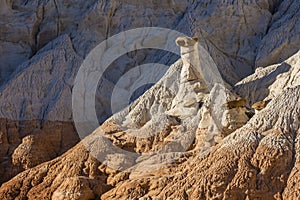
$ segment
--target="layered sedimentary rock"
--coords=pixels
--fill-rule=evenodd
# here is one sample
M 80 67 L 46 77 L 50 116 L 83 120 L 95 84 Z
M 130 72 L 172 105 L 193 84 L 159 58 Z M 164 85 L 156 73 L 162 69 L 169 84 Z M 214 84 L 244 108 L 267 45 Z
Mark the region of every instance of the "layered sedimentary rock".
M 125 135 L 137 129 L 142 132 L 143 128 L 147 130 L 146 126 L 125 129 L 114 121 L 120 118 L 124 112 L 127 116 L 131 116 L 126 110 L 108 120 L 94 133 L 64 155 L 56 159 L 22 173 L 3 185 L 0 190 L 1 198 L 6 199 L 21 198 L 25 196 L 33 199 L 37 198 L 78 199 L 102 197 L 106 199 L 150 198 L 180 198 L 184 199 L 193 198 L 223 198 L 227 199 L 238 198 L 265 198 L 269 199 L 280 198 L 286 199 L 297 198 L 299 188 L 295 185 L 298 179 L 297 171 L 299 148 L 298 150 L 299 119 L 300 109 L 298 101 L 300 93 L 299 85 L 286 88 L 276 95 L 265 109 L 256 114 L 242 127 L 217 142 L 213 143 L 209 152 L 205 153 L 200 148 L 204 143 L 200 142 L 195 145 L 169 163 L 160 162 L 151 155 L 140 159 L 138 164 L 120 173 L 117 169 L 125 165 L 119 162 L 121 158 L 105 163 L 112 167 L 102 164 L 90 155 L 85 149 L 89 148 L 99 153 L 105 146 L 97 146 L 103 132 L 110 142 L 105 144 L 115 145 L 130 152 L 150 152 L 174 142 L 169 136 L 174 135 L 175 126 L 177 131 L 185 125 L 175 121 L 170 125 L 171 129 L 166 129 L 152 139 L 132 138 Z M 158 88 L 162 88 L 160 84 L 146 92 L 129 110 L 145 105 L 147 99 L 151 98 L 153 92 L 159 92 Z M 172 70 L 161 81 L 167 80 L 173 75 Z M 155 108 L 156 104 L 152 104 L 147 110 Z M 208 130 L 203 129 L 201 134 L 207 134 Z M 195 135 L 194 142 L 201 141 Z M 181 132 L 181 137 L 189 132 Z M 165 154 L 162 158 L 166 158 L 170 154 Z M 179 150 L 171 146 L 175 152 Z M 158 117 L 156 112 L 152 117 Z M 86 144 L 92 145 L 87 148 Z M 180 67 L 180 62 L 176 67 Z M 117 166 L 112 164 L 122 164 Z
M 35 166 L 43 162 L 54 158 L 67 150 L 78 142 L 79 138 L 73 125 L 72 119 L 71 108 L 66 106 L 71 100 L 71 90 L 76 70 L 76 66 L 79 66 L 81 60 L 74 51 L 69 36 L 63 36 L 42 49 L 39 55 L 26 62 L 20 67 L 19 72 L 14 74 L 12 79 L 8 83 L 9 87 L 3 87 L 0 98 L 2 103 L 0 114 L 2 119 L 3 134 L 9 139 L 9 151 L 0 157 L 6 157 L 6 161 L 1 163 L 3 175 L 1 181 L 7 180 L 22 170 Z M 61 73 L 62 69 L 65 73 Z
M 250 73 L 254 65 L 255 53 L 261 37 L 265 34 L 274 10 L 278 7 L 280 1 L 262 1 L 247 3 L 241 3 L 237 1 L 225 2 L 204 1 L 200 2 L 178 1 L 168 1 L 164 2 L 156 1 L 149 2 L 125 1 L 54 1 L 15 1 L 5 0 L 1 2 L 0 17 L 1 21 L 0 44 L 0 71 L 1 94 L 0 99 L 1 107 L 0 112 L 1 118 L 16 121 L 30 121 L 34 124 L 36 120 L 40 123 L 46 121 L 70 123 L 72 119 L 71 100 L 71 91 L 76 73 L 82 61 L 97 44 L 111 36 L 125 30 L 148 26 L 163 27 L 179 31 L 191 36 L 198 36 L 202 46 L 210 52 L 221 73 L 225 80 L 232 84 Z M 154 50 L 144 50 L 130 53 L 121 57 L 112 65 L 99 82 L 99 89 L 96 97 L 98 118 L 101 122 L 111 115 L 110 102 L 111 92 L 119 77 L 134 66 L 146 63 L 157 62 L 170 65 L 177 57 Z M 77 137 L 75 132 L 65 134 L 71 136 L 70 140 L 75 141 Z M 21 134 L 19 145 L 26 134 Z M 10 150 L 10 155 L 5 155 L 12 163 Z M 232 24 L 231 28 L 225 24 Z M 15 149 L 18 144 L 13 144 Z
M 300 94 L 298 85 L 291 86 L 276 94 L 267 107 L 255 115 L 249 120 L 246 113 L 249 105 L 225 86 L 217 85 L 208 92 L 204 90 L 198 92 L 203 94 L 203 104 L 198 107 L 197 114 L 185 116 L 170 116 L 167 111 L 171 109 L 172 101 L 178 94 L 181 85 L 193 81 L 203 81 L 203 79 L 187 80 L 182 74 L 191 63 L 178 60 L 170 69 L 162 79 L 129 107 L 123 111 L 115 115 L 79 144 L 64 155 L 20 174 L 2 186 L 0 191 L 1 197 L 6 199 L 21 198 L 25 195 L 34 198 L 80 199 L 101 197 L 111 199 L 119 198 L 124 199 L 140 197 L 175 198 L 247 198 L 263 197 L 267 198 L 284 197 L 285 192 L 294 193 L 296 189 L 293 185 L 287 186 L 285 182 L 295 181 L 295 176 L 289 177 L 292 168 L 296 167 L 295 160 L 297 153 L 296 145 L 299 126 L 297 122 L 300 110 L 298 100 Z M 223 113 L 214 113 L 215 97 L 213 91 L 224 91 L 225 103 L 220 110 Z M 187 112 L 193 112 L 188 108 L 194 105 L 187 105 L 183 109 Z M 238 86 L 247 88 L 247 82 L 245 81 Z M 294 73 L 287 74 L 290 80 L 294 78 Z M 298 63 L 293 61 L 292 67 L 296 68 Z M 36 177 L 40 177 L 36 183 L 32 185 Z M 75 155 L 81 155 L 79 160 Z M 219 129 L 220 125 L 224 128 Z
M 235 85 L 234 90 L 242 96 L 248 100 L 251 105 L 259 101 L 268 101 L 273 99 L 285 89 L 289 88 L 294 87 L 300 84 L 299 80 L 300 72 L 299 73 L 300 67 L 300 52 L 298 52 L 286 60 L 281 63 L 273 65 L 263 68 L 261 67 L 256 69 L 255 73 L 242 80 Z
M 43 124 L 48 121 L 57 122 L 58 127 L 61 123 L 72 124 L 72 108 L 71 93 L 75 76 L 84 57 L 99 43 L 111 35 L 127 29 L 151 25 L 172 27 L 180 21 L 180 17 L 187 7 L 186 3 L 181 1 L 175 2 L 172 7 L 167 3 L 158 7 L 151 3 L 142 4 L 134 2 L 103 1 L 29 1 L 25 2 L 19 1 L 9 1 L 3 0 L 1 4 L 0 15 L 1 22 L 0 45 L 1 76 L 0 81 L 2 85 L 0 94 L 1 108 L 0 114 L 4 121 L 16 121 L 16 125 L 23 124 L 27 130 L 36 124 Z M 31 167 L 58 156 L 62 151 L 58 148 L 54 149 L 55 153 L 41 158 L 36 157 L 34 161 L 28 161 L 27 157 L 20 159 L 13 155 L 15 147 L 20 157 L 25 153 L 20 153 L 20 149 L 27 145 L 33 156 L 49 148 L 50 153 L 53 149 L 39 144 L 42 142 L 32 142 L 32 132 L 21 132 L 22 127 L 16 127 L 17 141 L 6 141 L 7 133 L 3 133 L 3 151 L 6 155 L 1 155 L 1 165 L 5 171 L 0 171 L 8 175 L 1 182 L 10 178 L 25 168 Z M 116 62 L 113 67 L 114 77 L 108 72 L 100 83 L 99 88 L 103 88 L 98 94 L 99 119 L 103 122 L 111 113 L 110 107 L 106 105 L 113 85 L 114 79 L 129 69 L 132 63 L 141 62 L 146 59 L 145 63 L 154 61 L 151 57 L 145 58 L 146 52 L 141 52 L 139 56 L 136 52 L 122 58 L 122 66 Z M 71 128 L 67 131 L 59 128 L 40 125 L 36 128 L 46 135 L 64 130 L 64 137 L 68 137 L 72 146 L 79 140 L 75 129 Z M 55 147 L 59 147 L 62 143 L 57 137 Z M 127 12 L 132 9 L 141 11 L 138 13 Z M 140 20 L 135 21 L 131 19 L 140 15 Z M 157 52 L 149 50 L 148 53 L 152 55 Z M 168 20 L 162 20 L 167 14 Z M 13 170 L 14 166 L 20 170 Z M 7 144 L 10 149 L 7 153 Z M 71 145 L 66 145 L 67 149 Z M 9 126 L 8 124 L 2 126 Z
M 40 20 L 41 16 L 41 11 L 37 6 L 27 7 L 19 10 L 15 8 L 15 3 L 9 0 L 1 0 L 0 17 L 0 61 L 1 65 L 0 76 L 0 84 L 2 84 L 9 80 L 10 75 L 14 72 L 17 66 L 28 60 L 33 53 L 34 49 L 35 40 L 35 36 L 38 30 L 38 24 Z
M 299 153 L 298 144 L 299 124 L 293 122 L 299 117 L 299 104 L 297 103 L 299 96 L 299 86 L 292 89 L 287 89 L 273 101 L 270 104 L 267 108 L 252 118 L 243 128 L 239 129 L 224 139 L 220 144 L 216 145 L 208 156 L 204 157 L 193 156 L 183 159 L 188 161 L 178 164 L 174 164 L 168 167 L 150 173 L 140 174 L 137 176 L 129 176 L 129 180 L 122 182 L 114 189 L 103 195 L 103 198 L 108 199 L 120 198 L 122 199 L 138 197 L 176 198 L 183 199 L 211 199 L 209 198 L 242 199 L 248 198 L 250 199 L 261 198 L 274 199 L 279 198 L 288 199 L 298 198 L 299 189 L 295 184 L 299 177 L 296 172 L 298 164 L 297 158 Z M 292 105 L 281 110 L 276 108 L 288 104 Z M 132 190 L 137 193 L 128 192 Z
M 300 28 L 300 24 L 298 19 L 300 15 L 300 5 L 299 1 L 295 0 L 284 0 L 276 10 L 273 16 L 267 34 L 263 38 L 261 42 L 257 53 L 256 62 L 256 67 L 265 67 L 269 65 L 278 63 L 282 62 L 291 56 L 299 50 L 300 40 L 299 34 Z
M 0 10 L 1 69 L 0 112 L 1 118 L 0 147 L 0 182 L 15 177 L 0 187 L 0 199 L 28 199 L 84 199 L 105 198 L 110 199 L 151 198 L 208 199 L 213 198 L 238 199 L 242 198 L 289 199 L 299 199 L 299 174 L 297 169 L 299 153 L 299 53 L 293 54 L 299 50 L 298 17 L 300 4 L 296 0 L 228 1 L 168 1 L 164 2 L 108 1 L 3 1 Z M 128 107 L 114 115 L 88 137 L 65 154 L 60 156 L 79 141 L 72 122 L 71 96 L 74 79 L 83 60 L 98 43 L 121 31 L 144 26 L 159 26 L 173 29 L 200 38 L 190 46 L 198 44 L 211 55 L 211 60 L 204 56 L 200 60 L 218 68 L 222 77 L 217 85 L 210 87 L 206 72 L 196 72 L 190 60 L 192 55 L 190 51 L 173 65 L 162 79 Z M 116 61 L 99 82 L 97 101 L 98 117 L 102 121 L 110 115 L 110 98 L 112 89 L 120 77 L 135 65 L 154 62 L 169 64 L 175 61 L 176 56 L 153 50 L 129 52 Z M 268 102 L 255 113 L 251 106 L 258 102 Z M 227 84 L 219 82 L 223 78 Z M 180 47 L 187 45 L 179 42 Z
M 16 121 L 5 119 L 1 119 L 0 142 L 1 146 L 0 157 L 0 181 L 3 182 L 7 181 L 12 177 L 24 170 L 31 168 L 41 163 L 55 158 L 68 150 L 78 142 L 79 138 L 75 133 L 75 128 L 73 122 L 57 121 L 45 121 L 41 122 L 40 120 Z

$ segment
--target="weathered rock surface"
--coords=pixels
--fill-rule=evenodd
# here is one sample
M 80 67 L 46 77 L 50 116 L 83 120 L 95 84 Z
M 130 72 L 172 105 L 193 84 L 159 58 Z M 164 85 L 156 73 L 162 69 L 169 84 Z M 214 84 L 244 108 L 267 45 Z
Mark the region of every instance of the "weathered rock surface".
M 64 154 L 61 158 L 52 160 L 46 164 L 43 164 L 35 168 L 28 170 L 17 176 L 20 182 L 16 185 L 6 185 L 11 189 L 6 191 L 2 191 L 0 195 L 2 199 L 8 199 L 23 198 L 26 196 L 30 199 L 85 199 L 98 197 L 109 189 L 110 187 L 105 184 L 107 176 L 98 170 L 97 168 L 99 164 L 98 161 L 91 157 L 83 145 L 80 144 L 74 148 L 74 153 L 68 154 Z M 33 185 L 35 189 L 30 189 Z
M 257 49 L 261 38 L 265 35 L 272 17 L 271 13 L 279 7 L 281 1 L 269 1 L 265 0 L 251 3 L 239 3 L 239 1 L 219 2 L 206 1 L 195 3 L 185 1 L 140 3 L 133 1 L 120 2 L 116 1 L 106 1 L 102 2 L 96 1 L 80 1 L 75 3 L 71 1 L 32 1 L 28 2 L 14 1 L 4 1 L 1 11 L 1 17 L 3 25 L 1 37 L 1 41 L 18 45 L 23 44 L 22 51 L 29 50 L 33 52 L 28 54 L 27 59 L 17 59 L 15 53 L 19 52 L 18 47 L 7 48 L 1 44 L 3 50 L 1 62 L 3 73 L 10 73 L 14 71 L 28 81 L 33 79 L 33 83 L 23 84 L 21 93 L 28 100 L 21 105 L 18 99 L 12 101 L 12 91 L 9 96 L 6 91 L 17 90 L 15 80 L 3 86 L 2 93 L 6 101 L 11 98 L 9 109 L 15 110 L 5 112 L 6 105 L 2 111 L 3 118 L 11 118 L 18 121 L 21 111 L 25 110 L 24 117 L 31 119 L 43 119 L 50 115 L 56 120 L 70 120 L 70 112 L 69 103 L 65 103 L 64 114 L 58 113 L 59 108 L 53 108 L 52 103 L 41 95 L 35 95 L 31 98 L 24 87 L 34 88 L 33 93 L 43 90 L 47 84 L 37 84 L 36 79 L 30 72 L 41 69 L 41 60 L 49 61 L 53 60 L 54 64 L 63 66 L 65 62 L 72 67 L 69 75 L 67 68 L 60 68 L 60 76 L 68 76 L 68 85 L 72 86 L 74 75 L 77 71 L 82 58 L 86 56 L 90 50 L 107 37 L 127 29 L 148 26 L 172 27 L 176 30 L 199 37 L 202 45 L 210 51 L 221 73 L 229 83 L 234 83 L 252 72 Z M 143 64 L 140 62 L 156 62 L 155 58 L 151 58 L 152 53 L 145 57 L 139 55 L 125 58 L 116 63 L 117 66 L 113 77 L 108 73 L 100 83 L 99 88 L 103 88 L 97 99 L 99 104 L 99 118 L 104 119 L 111 114 L 108 108 L 109 94 L 113 87 L 116 77 L 129 70 L 123 65 L 130 65 L 134 59 L 134 63 Z M 64 48 L 70 49 L 64 53 L 71 59 L 65 61 L 55 58 Z M 64 85 L 58 81 L 55 93 L 67 94 Z M 54 39 L 56 40 L 46 47 L 54 50 L 50 54 L 45 54 L 44 46 Z M 62 95 L 57 98 L 55 94 L 55 100 L 68 102 L 68 96 Z M 56 47 L 57 40 L 65 40 L 65 44 Z M 57 73 L 44 75 L 54 80 Z M 26 110 L 29 105 L 34 106 L 29 115 Z M 132 15 L 128 15 L 128 10 L 137 10 Z M 48 108 L 47 113 L 37 107 L 41 107 Z M 291 18 L 297 18 L 297 14 L 291 13 Z M 169 20 L 164 20 L 167 12 Z M 21 26 L 18 20 L 23 20 Z M 232 29 L 227 24 L 237 28 Z M 47 91 L 51 96 L 53 92 Z M 24 53 L 18 53 L 20 57 Z M 156 56 L 163 60 L 162 56 Z M 106 109 L 100 111 L 101 107 Z M 17 78 L 14 75 L 11 79 Z M 26 30 L 29 32 L 19 32 Z M 28 70 L 23 70 L 24 66 Z
M 263 38 L 260 44 L 257 55 L 256 60 L 256 67 L 265 67 L 274 64 L 282 62 L 291 56 L 298 51 L 299 51 L 300 39 L 299 33 L 300 29 L 300 24 L 299 20 L 300 12 L 300 2 L 296 0 L 284 0 L 276 10 L 278 11 L 274 13 L 267 34 Z
M 0 115 L 1 119 L 0 140 L 0 182 L 6 181 L 15 176 L 0 187 L 0 199 L 117 199 L 147 198 L 210 199 L 299 199 L 299 115 L 300 81 L 299 33 L 298 17 L 300 4 L 297 0 L 213 1 L 156 1 L 138 2 L 134 0 L 118 1 L 54 1 L 15 1 L 3 0 L 0 9 Z M 72 124 L 71 96 L 74 79 L 81 62 L 98 43 L 121 31 L 144 26 L 156 26 L 174 29 L 199 38 L 199 42 L 212 56 L 211 65 L 218 67 L 223 78 L 233 86 L 232 90 L 226 83 L 209 87 L 203 83 L 202 77 L 190 65 L 190 54 L 175 63 L 161 80 L 131 105 L 109 119 L 90 136 L 66 153 L 79 140 Z M 98 118 L 104 121 L 110 114 L 110 97 L 112 89 L 120 76 L 135 65 L 154 62 L 170 64 L 177 58 L 151 49 L 124 55 L 114 63 L 99 83 L 97 100 Z M 255 114 L 250 109 L 251 105 L 259 101 L 270 102 Z
M 277 64 L 263 68 L 257 68 L 255 73 L 242 80 L 235 85 L 234 90 L 243 97 L 249 100 L 250 105 L 251 105 L 259 101 L 266 100 L 266 101 L 270 100 L 274 98 L 278 95 L 285 89 L 294 87 L 300 85 L 300 51 L 295 54 L 283 62 L 279 64 Z
M 239 129 L 227 137 L 219 144 L 215 146 L 210 154 L 204 158 L 203 157 L 193 156 L 181 164 L 168 167 L 151 173 L 141 174 L 137 177 L 132 177 L 118 185 L 103 196 L 104 199 L 113 199 L 117 198 L 124 199 L 138 197 L 174 198 L 185 199 L 209 199 L 213 198 L 220 199 L 252 199 L 259 198 L 274 199 L 278 198 L 289 199 L 294 199 L 298 198 L 299 188 L 294 185 L 299 178 L 296 174 L 298 163 L 298 157 L 299 123 L 293 123 L 299 116 L 300 109 L 298 100 L 300 93 L 300 86 L 295 88 L 286 90 L 273 101 L 270 104 L 267 108 L 252 118 L 243 128 Z M 277 109 L 289 102 L 289 108 Z M 137 193 L 128 192 L 133 190 Z
M 5 157 L 5 161 L 1 162 L 2 171 L 1 182 L 9 179 L 21 171 L 37 165 L 54 158 L 64 152 L 77 143 L 79 139 L 72 122 L 71 106 L 67 106 L 71 100 L 71 90 L 76 69 L 80 64 L 81 60 L 74 51 L 72 44 L 69 37 L 65 35 L 59 38 L 42 49 L 38 55 L 21 65 L 17 72 L 13 75 L 13 79 L 10 80 L 0 93 L 0 99 L 1 103 L 0 114 L 2 121 L 3 134 L 9 139 L 9 151 L 0 157 Z
M 201 43 L 210 51 L 222 74 L 228 82 L 233 83 L 252 72 L 257 44 L 265 33 L 271 18 L 271 12 L 279 5 L 279 1 L 269 1 L 265 0 L 258 3 L 241 4 L 237 1 L 227 2 L 213 2 L 165 1 L 139 2 L 131 0 L 125 1 L 54 1 L 17 1 L 3 0 L 0 12 L 0 44 L 0 82 L 2 86 L 0 92 L 0 118 L 17 121 L 31 120 L 71 122 L 72 118 L 71 105 L 71 91 L 76 73 L 84 57 L 99 43 L 108 37 L 125 30 L 141 27 L 150 26 L 165 27 L 180 31 L 186 34 L 200 37 Z M 165 56 L 166 53 L 149 50 L 124 55 L 115 62 L 111 68 L 99 82 L 99 90 L 97 98 L 97 113 L 101 122 L 111 115 L 110 104 L 111 91 L 120 76 L 135 65 L 154 62 L 169 64 L 175 61 L 176 57 Z M 224 20 L 235 27 L 235 29 L 224 27 Z M 32 138 L 24 139 L 29 144 L 35 144 Z M 28 136 L 23 133 L 15 147 L 21 144 L 21 138 Z M 36 162 L 26 165 L 31 167 L 40 163 Z M 76 137 L 72 136 L 71 141 L 75 141 Z M 75 133 L 65 133 L 70 136 Z M 5 145 L 1 151 L 6 151 Z M 248 26 L 252 26 L 249 32 Z M 11 160 L 12 164 L 17 162 Z
M 193 10 L 190 11 L 191 16 L 196 19 L 192 22 L 192 26 L 200 40 L 204 38 L 203 44 L 206 45 L 220 70 L 220 72 L 228 83 L 234 84 L 238 77 L 245 77 L 253 72 L 254 63 L 256 55 L 256 50 L 262 38 L 266 33 L 271 20 L 273 7 L 277 7 L 280 1 L 248 1 L 199 1 Z
M 73 122 L 45 121 L 41 122 L 40 120 L 22 121 L 16 121 L 5 119 L 1 119 L 0 140 L 1 149 L 0 154 L 0 182 L 3 183 L 22 171 L 35 166 L 43 162 L 51 160 L 67 151 L 79 141 L 79 137 L 75 134 L 76 132 Z
M 12 120 L 40 120 L 63 121 L 72 121 L 72 112 L 70 106 L 66 106 L 71 100 L 71 90 L 76 73 L 82 59 L 78 56 L 74 50 L 69 36 L 64 35 L 52 42 L 42 49 L 38 52 L 40 53 L 19 67 L 18 71 L 14 74 L 12 78 L 2 89 L 0 93 L 0 100 L 2 105 L 0 109 L 0 117 Z
M 145 163 L 128 171 L 120 172 L 102 165 L 99 161 L 91 157 L 85 149 L 84 142 L 93 141 L 97 143 L 101 129 L 108 135 L 112 136 L 116 142 L 121 142 L 125 145 L 119 147 L 127 148 L 130 142 L 129 138 L 123 137 L 124 130 L 110 120 L 103 124 L 101 128 L 64 155 L 54 160 L 23 172 L 5 184 L 0 188 L 1 199 L 9 199 L 22 198 L 26 195 L 29 199 L 42 198 L 51 199 L 49 198 L 81 199 L 85 197 L 93 198 L 100 196 L 104 199 L 126 199 L 142 197 L 147 198 L 161 198 L 198 199 L 209 198 L 242 199 L 247 198 L 251 199 L 258 198 L 274 199 L 278 198 L 293 199 L 298 197 L 299 188 L 295 184 L 298 180 L 297 170 L 299 153 L 298 145 L 300 107 L 298 100 L 300 96 L 300 86 L 285 89 L 269 103 L 267 107 L 254 116 L 246 125 L 232 133 L 214 146 L 210 153 L 204 155 L 198 148 L 193 148 L 168 164 L 160 163 L 158 167 L 145 168 Z M 157 165 L 154 159 L 154 163 L 149 162 L 147 166 Z M 135 139 L 136 144 L 144 139 Z M 149 97 L 146 92 L 141 98 Z M 134 144 L 130 150 L 136 151 Z M 158 143 L 152 143 L 157 147 Z M 150 146 L 150 150 L 154 148 Z
M 0 188 L 0 197 L 4 199 L 22 198 L 26 196 L 30 199 L 40 198 L 75 199 L 95 198 L 100 197 L 106 199 L 157 198 L 202 199 L 218 198 L 233 199 L 253 199 L 257 198 L 276 199 L 298 198 L 299 188 L 295 185 L 298 179 L 297 170 L 299 149 L 298 148 L 300 105 L 298 101 L 300 97 L 300 87 L 297 82 L 291 81 L 287 84 L 282 80 L 296 80 L 300 57 L 296 54 L 284 62 L 290 65 L 291 72 L 281 71 L 278 81 L 272 81 L 269 88 L 282 85 L 282 89 L 272 93 L 272 99 L 268 105 L 249 120 L 246 115 L 245 103 L 228 108 L 225 103 L 219 117 L 235 126 L 228 130 L 226 126 L 219 130 L 219 134 L 215 134 L 218 126 L 216 114 L 212 114 L 212 109 L 214 105 L 213 91 L 225 91 L 225 102 L 232 102 L 240 97 L 230 92 L 225 86 L 215 86 L 208 95 L 206 90 L 200 91 L 204 97 L 202 106 L 198 107 L 197 114 L 186 117 L 180 116 L 164 115 L 171 107 L 181 85 L 187 82 L 204 81 L 200 78 L 187 81 L 179 72 L 188 69 L 186 65 L 191 63 L 179 61 L 175 63 L 161 80 L 125 110 L 113 116 L 93 133 L 64 155 L 19 174 Z M 237 84 L 239 91 L 247 91 L 249 84 L 255 82 L 258 76 L 254 74 Z M 269 74 L 259 70 L 270 72 L 269 68 L 256 70 L 259 74 L 259 80 L 268 79 Z M 240 116 L 243 112 L 246 120 L 238 126 Z M 183 109 L 188 113 L 190 105 Z M 23 142 L 32 141 L 30 137 Z M 235 116 L 228 118 L 228 113 Z
M 258 0 L 251 2 L 245 1 L 241 2 L 236 0 L 224 2 L 206 1 L 195 2 L 178 0 L 162 2 L 158 1 L 144 2 L 138 2 L 133 0 L 121 1 L 73 1 L 69 0 L 63 1 L 33 1 L 27 2 L 7 0 L 3 2 L 0 13 L 2 25 L 0 37 L 3 42 L 1 46 L 1 71 L 6 77 L 15 70 L 17 66 L 31 57 L 42 47 L 52 40 L 63 34 L 69 34 L 79 55 L 85 57 L 93 47 L 108 37 L 121 31 L 133 28 L 152 26 L 164 27 L 174 29 L 190 35 L 195 35 L 203 38 L 202 42 L 207 44 L 218 64 L 224 63 L 228 69 L 222 74 L 232 83 L 251 73 L 254 64 L 256 52 L 259 42 L 266 32 L 274 12 L 281 2 L 280 0 Z M 3 77 L 2 82 L 8 79 Z
M 36 5 L 28 6 L 21 8 L 16 7 L 16 1 L 14 2 L 10 0 L 1 0 L 0 17 L 0 79 L 0 85 L 9 80 L 11 73 L 14 72 L 17 66 L 28 60 L 35 50 L 35 36 L 38 30 L 38 25 L 42 14 L 40 9 Z

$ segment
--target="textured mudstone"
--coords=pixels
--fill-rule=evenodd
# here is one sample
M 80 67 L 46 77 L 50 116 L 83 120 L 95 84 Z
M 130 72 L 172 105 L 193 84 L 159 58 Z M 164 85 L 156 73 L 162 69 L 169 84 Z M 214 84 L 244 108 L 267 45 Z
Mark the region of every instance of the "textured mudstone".
M 257 55 L 256 60 L 256 67 L 265 67 L 274 64 L 282 62 L 294 54 L 299 51 L 300 39 L 299 33 L 300 29 L 300 23 L 298 19 L 300 15 L 300 2 L 296 0 L 284 0 L 277 9 L 272 18 L 267 34 L 263 38 L 260 44 Z
M 260 68 L 256 69 L 255 73 L 247 77 L 239 82 L 234 86 L 234 90 L 243 97 L 249 100 L 249 104 L 252 105 L 257 102 L 264 101 L 268 102 L 278 95 L 285 89 L 294 87 L 300 85 L 300 52 L 298 52 L 283 62 L 279 64 L 272 65 L 264 68 Z
M 1 126 L 0 133 L 0 142 L 1 146 L 0 157 L 0 176 L 1 174 L 0 182 L 3 183 L 22 171 L 30 168 L 42 163 L 50 160 L 62 154 L 79 142 L 79 138 L 75 130 L 74 124 L 71 122 L 47 121 L 43 122 L 39 120 L 17 121 L 2 119 L 0 121 Z
M 210 1 L 138 1 L 134 0 L 118 1 L 74 1 L 70 0 L 28 1 L 14 1 L 6 0 L 1 2 L 0 13 L 0 118 L 0 181 L 4 182 L 0 188 L 0 199 L 152 199 L 299 199 L 299 131 L 300 67 L 299 46 L 299 4 L 298 0 Z M 122 31 L 145 26 L 165 27 L 180 31 L 199 40 L 177 40 L 180 47 L 188 47 L 199 44 L 210 53 L 211 59 L 199 60 L 210 66 L 216 66 L 226 83 L 208 87 L 202 83 L 202 74 L 192 69 L 190 60 L 194 55 L 189 52 L 171 66 L 162 79 L 126 108 L 110 118 L 89 136 L 74 147 L 78 140 L 72 121 L 71 97 L 74 79 L 83 60 L 96 45 L 107 38 Z M 110 92 L 120 77 L 135 65 L 154 62 L 172 64 L 177 56 L 151 50 L 129 52 L 116 61 L 99 82 L 96 100 L 98 116 L 102 121 L 110 116 Z M 259 112 L 254 113 L 250 106 L 259 101 L 270 102 Z M 130 91 L 131 83 L 122 88 Z M 169 112 L 178 107 L 177 112 Z

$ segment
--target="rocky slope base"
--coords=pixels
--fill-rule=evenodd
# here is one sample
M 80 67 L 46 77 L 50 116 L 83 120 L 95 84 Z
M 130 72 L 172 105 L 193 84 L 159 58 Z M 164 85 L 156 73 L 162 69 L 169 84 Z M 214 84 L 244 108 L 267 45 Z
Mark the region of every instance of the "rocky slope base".
M 3 182 L 8 181 L 12 177 L 25 170 L 35 166 L 43 162 L 53 159 L 62 154 L 79 142 L 79 137 L 73 133 L 76 132 L 74 124 L 70 122 L 46 121 L 42 122 L 38 120 L 34 121 L 33 120 L 27 121 L 16 121 L 4 119 L 0 119 L 1 128 L 0 133 L 0 142 L 1 146 L 0 153 L 0 181 Z

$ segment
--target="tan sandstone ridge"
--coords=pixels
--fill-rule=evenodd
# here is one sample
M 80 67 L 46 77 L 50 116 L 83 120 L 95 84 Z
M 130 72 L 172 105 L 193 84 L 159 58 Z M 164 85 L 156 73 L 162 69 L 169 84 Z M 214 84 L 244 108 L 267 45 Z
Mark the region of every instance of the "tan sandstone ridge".
M 299 25 L 299 2 L 295 0 L 225 1 L 164 1 L 138 2 L 134 0 L 122 1 L 17 1 L 3 0 L 0 9 L 0 59 L 1 63 L 0 116 L 0 182 L 7 182 L 0 186 L 0 199 L 163 199 L 299 199 L 300 193 L 298 166 L 299 162 L 299 110 L 300 86 Z M 190 68 L 184 57 L 173 64 L 160 81 L 128 107 L 110 118 L 87 138 L 71 149 L 79 140 L 72 121 L 71 97 L 74 78 L 83 59 L 93 47 L 108 37 L 121 31 L 144 26 L 160 26 L 174 29 L 199 38 L 199 43 L 208 50 L 226 83 L 210 88 L 203 81 L 203 75 Z M 170 59 L 166 53 L 148 50 L 125 55 L 116 62 L 112 70 L 100 81 L 97 99 L 98 103 L 98 116 L 102 121 L 110 115 L 109 103 L 110 91 L 116 82 L 115 77 L 129 70 L 131 63 L 163 62 L 169 64 L 175 61 L 176 57 Z M 259 101 L 269 102 L 263 109 L 255 114 L 250 106 Z M 223 94 L 222 98 L 214 98 L 219 91 Z

